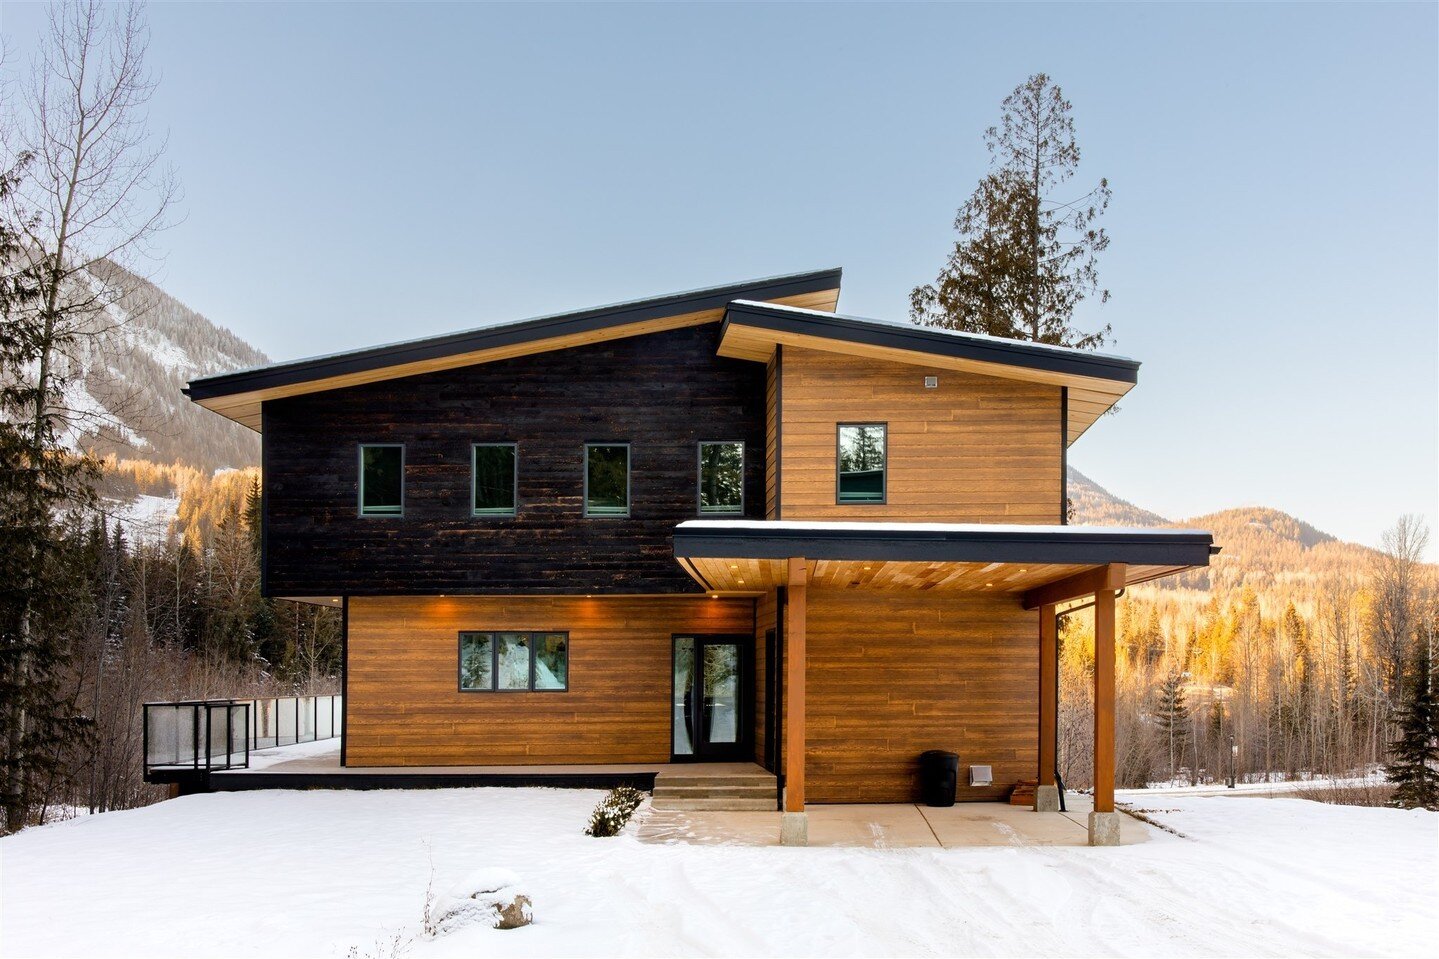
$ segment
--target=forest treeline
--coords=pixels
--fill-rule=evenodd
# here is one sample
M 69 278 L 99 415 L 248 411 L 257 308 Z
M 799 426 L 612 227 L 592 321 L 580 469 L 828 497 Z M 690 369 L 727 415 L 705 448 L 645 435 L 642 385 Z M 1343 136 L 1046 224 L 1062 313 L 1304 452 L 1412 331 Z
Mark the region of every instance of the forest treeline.
M 54 744 L 56 754 L 40 791 L 39 817 L 55 804 L 101 811 L 143 804 L 162 797 L 164 792 L 141 781 L 142 703 L 153 701 L 327 693 L 337 691 L 340 662 L 340 622 L 336 609 L 260 597 L 259 472 L 254 468 L 207 474 L 185 465 L 110 458 L 103 461 L 94 508 L 68 516 L 60 533 L 60 557 L 69 574 L 66 582 L 68 615 L 53 625 L 69 652 L 62 682 L 71 712 L 85 719 L 83 734 Z M 139 493 L 177 500 L 175 520 L 135 530 L 117 516 L 113 505 Z
M 1225 546 L 1202 585 L 1147 585 L 1130 589 L 1119 605 L 1116 707 L 1117 775 L 1121 786 L 1138 787 L 1157 782 L 1213 783 L 1234 775 L 1240 780 L 1363 777 L 1392 764 L 1405 738 L 1404 723 L 1434 686 L 1433 655 L 1439 620 L 1435 567 L 1421 562 L 1428 534 L 1415 518 L 1404 517 L 1384 535 L 1379 552 L 1334 542 L 1301 524 L 1252 519 L 1254 511 L 1233 511 L 1244 519 L 1216 530 L 1216 541 Z M 1061 629 L 1061 771 L 1069 785 L 1087 786 L 1091 778 L 1094 637 L 1091 613 L 1082 610 L 1064 618 Z M 1389 787 L 1370 790 L 1374 799 L 1386 798 Z M 1287 564 L 1269 562 L 1275 554 L 1287 558 Z

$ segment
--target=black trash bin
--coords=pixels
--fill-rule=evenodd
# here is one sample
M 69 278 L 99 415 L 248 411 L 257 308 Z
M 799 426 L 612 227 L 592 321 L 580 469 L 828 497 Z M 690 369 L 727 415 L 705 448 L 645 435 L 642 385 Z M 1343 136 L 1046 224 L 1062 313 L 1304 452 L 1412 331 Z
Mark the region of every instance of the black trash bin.
M 932 807 L 946 807 L 953 806 L 956 798 L 959 758 L 956 753 L 939 750 L 931 750 L 921 753 L 920 760 L 921 797 L 924 803 Z

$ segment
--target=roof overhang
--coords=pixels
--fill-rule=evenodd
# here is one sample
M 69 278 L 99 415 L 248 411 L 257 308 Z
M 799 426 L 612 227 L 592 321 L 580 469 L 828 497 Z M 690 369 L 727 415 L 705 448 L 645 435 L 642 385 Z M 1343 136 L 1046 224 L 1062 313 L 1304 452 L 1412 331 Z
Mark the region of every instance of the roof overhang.
M 831 269 L 730 284 L 574 312 L 494 325 L 456 333 L 265 366 L 192 380 L 184 391 L 193 401 L 259 432 L 261 403 L 268 400 L 348 387 L 650 333 L 722 321 L 726 307 L 735 299 L 769 301 L 817 311 L 835 310 L 841 283 L 841 269 Z
M 1128 358 L 1042 344 L 763 303 L 733 302 L 726 311 L 719 355 L 767 363 L 777 346 L 785 345 L 939 369 L 950 369 L 1068 388 L 1067 440 L 1072 443 L 1137 383 L 1139 362 Z
M 1188 529 L 972 524 L 865 523 L 776 521 L 688 521 L 676 527 L 673 538 L 675 558 L 705 589 L 718 593 L 762 592 L 787 583 L 787 559 L 800 556 L 810 562 L 810 585 L 826 588 L 910 589 L 1024 594 L 1067 579 L 1081 582 L 1094 569 L 1107 566 L 1118 571 L 1118 588 L 1209 565 L 1209 557 L 1217 550 L 1208 531 Z

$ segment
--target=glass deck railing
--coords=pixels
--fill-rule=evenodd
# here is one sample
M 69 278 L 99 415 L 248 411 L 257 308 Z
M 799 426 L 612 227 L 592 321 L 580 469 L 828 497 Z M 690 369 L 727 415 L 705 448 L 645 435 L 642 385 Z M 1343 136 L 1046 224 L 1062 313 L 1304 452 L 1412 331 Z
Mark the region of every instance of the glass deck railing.
M 252 750 L 330 739 L 340 734 L 343 696 L 325 696 L 279 697 L 250 700 L 204 700 L 143 704 L 144 758 L 146 770 L 163 768 L 205 770 L 248 768 Z

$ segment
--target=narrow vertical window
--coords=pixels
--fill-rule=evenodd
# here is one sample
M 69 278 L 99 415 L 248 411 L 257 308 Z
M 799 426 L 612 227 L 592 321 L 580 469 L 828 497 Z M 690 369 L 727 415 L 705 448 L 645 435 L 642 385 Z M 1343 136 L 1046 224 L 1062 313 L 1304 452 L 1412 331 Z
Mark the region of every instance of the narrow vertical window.
M 628 516 L 630 511 L 629 488 L 629 444 L 585 444 L 584 515 L 593 517 Z
M 397 516 L 403 514 L 403 494 L 404 450 L 402 445 L 392 444 L 383 445 L 361 444 L 360 449 L 360 482 L 359 486 L 360 512 L 362 516 Z
M 531 688 L 531 638 L 529 633 L 496 633 L 496 654 L 497 690 L 526 690 Z
M 704 514 L 740 514 L 744 513 L 743 490 L 743 474 L 744 444 L 740 442 L 700 442 L 699 447 L 699 513 Z
M 567 652 L 568 636 L 564 633 L 539 633 L 534 635 L 534 678 L 533 689 L 538 690 L 567 690 Z
M 516 514 L 517 458 L 517 447 L 513 444 L 475 444 L 472 449 L 473 514 L 477 516 L 511 516 Z
M 461 691 L 488 691 L 494 689 L 493 674 L 493 655 L 491 634 L 486 633 L 460 633 L 460 658 L 459 683 Z
M 837 503 L 880 504 L 886 502 L 886 424 L 843 424 L 838 426 L 837 457 Z

